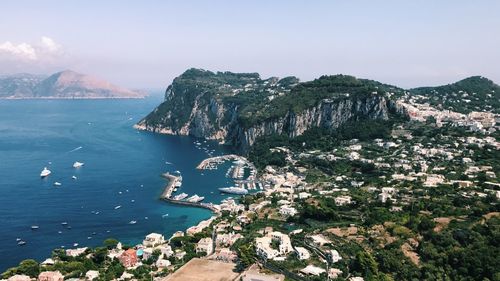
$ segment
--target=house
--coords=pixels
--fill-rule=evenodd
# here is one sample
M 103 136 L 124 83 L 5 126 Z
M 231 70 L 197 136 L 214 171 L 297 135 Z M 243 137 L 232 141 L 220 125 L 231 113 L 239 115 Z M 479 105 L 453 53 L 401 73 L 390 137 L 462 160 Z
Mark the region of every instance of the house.
M 309 265 L 301 270 L 299 271 L 302 273 L 308 275 L 320 276 L 321 274 L 326 272 L 326 270 L 322 268 L 314 266 L 315 265 Z
M 136 250 L 132 249 L 127 249 L 129 250 L 124 251 L 118 258 L 121 264 L 126 268 L 135 266 L 137 263 L 138 259 Z
M 25 275 L 21 275 L 15 274 L 17 275 L 11 276 L 11 277 L 6 280 L 8 281 L 31 281 L 31 278 L 29 276 Z
M 197 244 L 196 249 L 196 253 L 206 253 L 207 256 L 213 253 L 213 242 L 212 238 L 208 237 L 205 238 L 202 238 Z
M 329 254 L 330 259 L 332 263 L 335 263 L 341 260 L 342 260 L 342 258 L 338 252 L 337 250 L 331 250 Z
M 349 196 L 345 196 L 345 195 L 343 196 L 339 196 L 335 198 L 335 204 L 338 206 L 342 206 L 346 205 L 351 204 L 351 197 Z
M 275 232 L 271 232 L 270 235 L 272 239 L 279 242 L 279 250 L 280 254 L 287 254 L 293 251 L 293 249 L 290 238 L 289 236 L 280 232 L 274 231 Z
M 62 281 L 64 280 L 64 276 L 58 271 L 44 271 L 46 272 L 41 272 L 38 276 L 38 281 Z
M 279 255 L 279 252 L 271 247 L 272 238 L 268 237 L 258 237 L 260 238 L 256 238 L 255 243 L 256 241 L 256 251 L 257 255 L 258 255 L 265 259 L 273 259 Z
M 153 255 L 153 248 L 145 248 L 143 249 L 142 250 L 142 260 L 146 260 L 150 259 Z M 139 254 L 138 255 L 139 257 Z
M 154 247 L 165 243 L 165 240 L 163 235 L 156 233 L 151 233 L 146 236 L 142 244 L 146 247 Z
M 90 270 L 88 271 L 87 271 L 85 275 L 85 279 L 89 281 L 96 279 L 99 277 L 99 272 L 95 270 Z
M 168 258 L 175 254 L 174 253 L 170 245 L 166 245 L 162 246 L 158 248 L 163 255 L 167 258 Z
M 68 249 L 65 251 L 66 255 L 73 257 L 75 257 L 79 256 L 84 253 L 87 249 L 87 247 L 82 247 L 84 248 Z
M 292 216 L 296 215 L 298 212 L 295 208 L 290 206 L 284 205 L 282 205 L 279 210 L 279 213 L 283 216 L 285 217 Z
M 334 279 L 338 278 L 340 274 L 341 275 L 342 274 L 342 270 L 335 268 L 330 268 L 329 272 L 328 273 L 329 278 Z
M 172 263 L 168 260 L 164 259 L 158 259 L 155 264 L 156 264 L 156 267 L 160 269 L 166 268 L 170 266 L 171 264 Z
M 306 260 L 310 258 L 310 254 L 308 250 L 303 247 L 295 247 L 295 251 L 297 255 L 299 260 Z

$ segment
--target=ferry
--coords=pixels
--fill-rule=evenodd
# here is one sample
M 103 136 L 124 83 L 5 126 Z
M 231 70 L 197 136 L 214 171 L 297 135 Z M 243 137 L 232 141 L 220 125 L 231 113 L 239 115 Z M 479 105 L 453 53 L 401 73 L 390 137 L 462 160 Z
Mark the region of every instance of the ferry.
M 76 161 L 75 163 L 74 161 L 73 167 L 75 168 L 79 168 L 83 166 L 84 164 L 84 163 Z
M 46 168 L 48 167 L 44 167 L 44 168 L 40 174 L 40 177 L 43 178 L 49 176 L 51 173 L 51 171 Z
M 204 200 L 204 197 L 203 196 L 199 196 L 195 194 L 195 195 L 192 196 L 186 199 L 187 202 L 195 203 L 200 202 Z
M 173 197 L 174 200 L 182 200 L 186 198 L 187 196 L 188 198 L 188 194 L 184 193 L 182 193 Z
M 227 187 L 223 188 L 219 188 L 219 192 L 220 190 L 221 192 L 231 194 L 244 195 L 248 193 L 248 190 L 244 189 L 246 188 L 236 187 Z

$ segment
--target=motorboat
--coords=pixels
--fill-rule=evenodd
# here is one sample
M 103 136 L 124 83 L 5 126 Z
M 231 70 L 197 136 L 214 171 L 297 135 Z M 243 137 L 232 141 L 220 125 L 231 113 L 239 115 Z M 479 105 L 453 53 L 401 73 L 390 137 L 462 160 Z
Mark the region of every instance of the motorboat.
M 45 168 L 41 171 L 40 176 L 42 178 L 49 176 L 51 173 L 52 172 L 48 169 L 46 168 L 48 167 L 43 167 Z
M 76 161 L 75 163 L 74 161 L 73 167 L 75 168 L 79 168 L 83 166 L 84 164 L 84 163 Z
M 248 190 L 244 188 L 238 187 L 226 187 L 224 188 L 219 188 L 219 192 L 220 190 L 221 192 L 231 194 L 244 195 L 248 193 Z
M 55 183 L 54 181 L 54 186 L 60 186 L 63 184 L 61 183 L 56 181 Z

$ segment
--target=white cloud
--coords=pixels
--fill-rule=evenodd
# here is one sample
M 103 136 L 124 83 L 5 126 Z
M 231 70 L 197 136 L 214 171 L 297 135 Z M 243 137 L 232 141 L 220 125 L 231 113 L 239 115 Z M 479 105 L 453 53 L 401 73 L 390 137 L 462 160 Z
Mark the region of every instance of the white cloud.
M 15 45 L 9 41 L 7 41 L 2 44 L 0 44 L 0 53 L 6 54 L 11 56 L 15 58 L 26 60 L 37 60 L 37 55 L 35 49 L 29 44 L 25 43 L 21 43 L 17 45 Z
M 0 55 L 4 55 L 0 59 L 4 58 L 5 59 L 27 61 L 38 61 L 48 59 L 52 60 L 56 56 L 62 54 L 62 46 L 49 37 L 42 36 L 39 43 L 32 45 L 28 43 L 20 43 L 16 45 L 9 41 L 0 44 Z
M 52 52 L 57 52 L 61 49 L 61 45 L 57 44 L 54 40 L 48 37 L 44 36 L 42 36 L 41 41 L 42 45 L 47 51 Z

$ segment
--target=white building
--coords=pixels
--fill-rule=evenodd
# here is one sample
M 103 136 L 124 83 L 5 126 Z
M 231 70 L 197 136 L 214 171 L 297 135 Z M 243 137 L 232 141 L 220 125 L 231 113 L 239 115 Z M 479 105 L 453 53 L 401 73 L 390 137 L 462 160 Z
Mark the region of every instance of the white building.
M 162 244 L 165 243 L 165 240 L 163 235 L 156 233 L 151 233 L 146 236 L 142 244 L 146 247 L 154 247 Z
M 99 277 L 99 272 L 95 270 L 90 270 L 88 271 L 87 271 L 85 275 L 85 279 L 89 281 L 96 279 Z
M 306 260 L 310 258 L 310 254 L 308 250 L 303 247 L 295 247 L 295 251 L 297 255 L 299 260 Z
M 342 260 L 342 258 L 338 252 L 337 250 L 331 250 L 330 253 L 330 258 L 333 264 L 334 263 L 335 263 L 341 260 Z
M 339 196 L 335 198 L 335 203 L 337 206 L 341 206 L 351 204 L 351 197 L 349 196 L 345 196 Z
M 196 249 L 196 253 L 200 253 L 202 252 L 206 253 L 207 256 L 213 253 L 213 242 L 212 238 L 208 237 L 201 239 L 200 240 L 197 244 Z
M 326 273 L 326 270 L 322 268 L 311 265 L 308 265 L 308 266 L 301 270 L 299 271 L 302 273 L 307 275 L 311 275 L 318 276 L 322 274 L 322 273 Z

